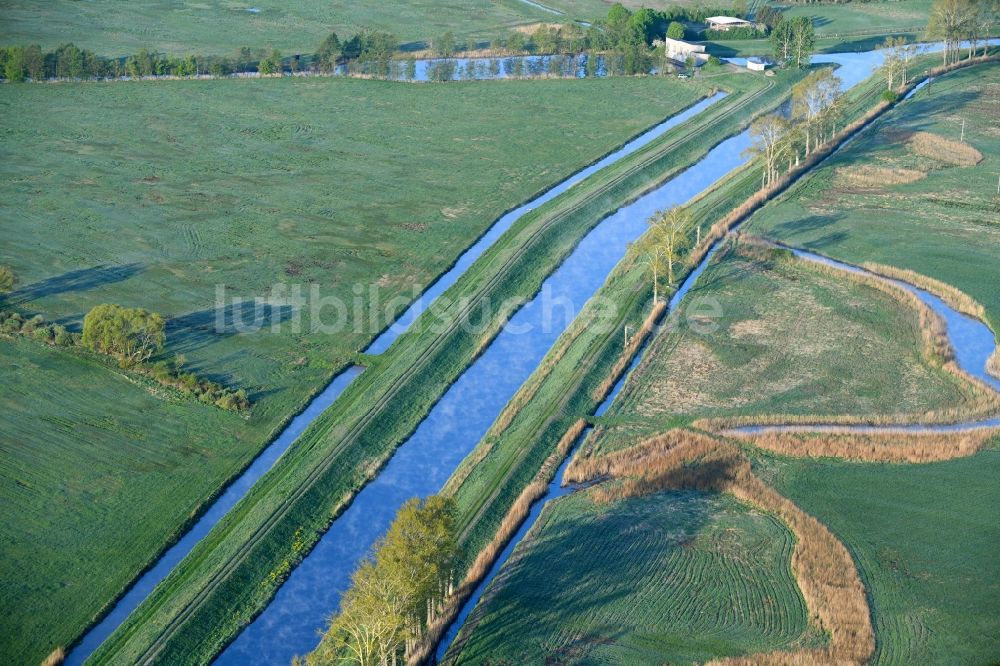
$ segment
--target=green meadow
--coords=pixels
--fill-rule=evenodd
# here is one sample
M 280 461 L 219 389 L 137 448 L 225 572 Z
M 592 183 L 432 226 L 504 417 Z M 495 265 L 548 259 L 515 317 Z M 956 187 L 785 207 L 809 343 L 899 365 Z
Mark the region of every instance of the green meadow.
M 72 641 L 167 543 L 218 488 L 247 464 L 288 418 L 390 320 L 385 310 L 339 334 L 311 333 L 308 311 L 297 333 L 287 308 L 265 309 L 265 325 L 255 333 L 237 330 L 236 317 L 252 323 L 253 314 L 228 302 L 222 329 L 216 329 L 215 287 L 222 284 L 232 297 L 266 296 L 274 283 L 318 285 L 322 294 L 353 303 L 353 284 L 379 284 L 383 304 L 395 297 L 394 312 L 451 264 L 498 216 L 705 94 L 704 87 L 651 78 L 590 81 L 539 81 L 432 86 L 332 79 L 160 82 L 4 87 L 1 91 L 3 144 L 0 171 L 0 264 L 10 264 L 21 281 L 4 306 L 75 326 L 90 307 L 103 302 L 145 307 L 168 317 L 165 359 L 183 357 L 185 369 L 247 390 L 254 405 L 248 419 L 182 398 L 93 360 L 27 341 L 4 342 L 0 354 L 15 371 L 2 385 L 4 441 L 13 459 L 0 480 L 4 497 L 18 497 L 30 487 L 35 508 L 25 513 L 7 501 L 2 539 L 18 555 L 3 562 L 4 633 L 3 653 L 8 659 L 33 661 Z M 41 532 L 73 544 L 30 556 L 21 534 Z M 14 602 L 26 595 L 36 600 L 31 608 Z
M 797 642 L 816 640 L 808 633 L 806 607 L 787 564 L 795 539 L 775 518 L 746 508 L 730 497 L 689 492 L 669 492 L 596 505 L 585 490 L 551 503 L 513 554 L 469 618 L 454 649 L 454 664 L 514 663 L 689 664 L 719 656 L 776 649 Z
M 997 507 L 1000 502 L 1000 486 L 995 482 L 1000 471 L 1000 441 L 994 439 L 994 447 L 972 457 L 931 464 L 885 465 L 818 460 L 767 459 L 758 463 L 762 473 L 776 488 L 830 528 L 851 552 L 867 590 L 876 638 L 875 664 L 992 664 L 1000 651 L 1000 565 L 995 555 L 1000 536 Z
M 282 2 L 275 0 L 169 0 L 138 0 L 130 2 L 57 0 L 41 3 L 24 0 L 0 0 L 0 10 L 4 17 L 0 40 L 3 44 L 37 44 L 49 49 L 69 41 L 103 55 L 124 56 L 145 48 L 173 54 L 228 54 L 243 46 L 254 48 L 277 48 L 286 54 L 311 53 L 331 31 L 347 36 L 366 28 L 392 32 L 402 42 L 424 42 L 450 31 L 463 38 L 489 39 L 518 25 L 550 20 L 554 15 L 517 0 L 436 0 L 356 2 L 349 0 Z

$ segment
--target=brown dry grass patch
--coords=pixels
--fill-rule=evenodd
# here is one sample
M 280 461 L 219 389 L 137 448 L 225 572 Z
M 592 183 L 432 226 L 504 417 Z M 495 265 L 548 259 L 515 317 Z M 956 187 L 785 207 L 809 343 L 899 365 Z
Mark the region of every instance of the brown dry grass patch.
M 969 144 L 945 138 L 939 135 L 924 131 L 918 131 L 911 135 L 908 142 L 908 146 L 914 153 L 927 158 L 957 166 L 974 166 L 983 160 L 983 154 Z
M 41 662 L 41 666 L 57 666 L 65 661 L 65 650 L 61 647 L 57 647 Z
M 887 185 L 906 184 L 918 181 L 926 177 L 926 173 L 922 171 L 913 169 L 881 167 L 872 165 L 862 165 L 851 167 L 843 167 L 836 169 L 836 174 L 853 186 L 868 188 L 880 188 Z
M 1000 378 L 1000 347 L 997 347 L 988 359 L 986 368 L 988 372 L 996 378 Z
M 1000 434 L 1000 429 L 984 428 L 960 433 L 906 433 L 802 432 L 735 433 L 732 437 L 749 445 L 789 457 L 834 457 L 857 461 L 891 463 L 922 463 L 942 461 L 974 455 L 984 448 L 995 435 Z

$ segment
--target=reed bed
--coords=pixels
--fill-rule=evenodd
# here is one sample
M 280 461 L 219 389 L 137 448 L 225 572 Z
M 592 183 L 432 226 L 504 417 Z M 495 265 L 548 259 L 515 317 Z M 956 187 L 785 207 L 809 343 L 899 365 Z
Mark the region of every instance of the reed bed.
M 650 438 L 632 447 L 603 456 L 582 458 L 578 455 L 572 461 L 564 473 L 564 483 L 581 483 L 603 477 L 621 478 L 630 475 L 650 476 L 661 473 L 683 462 L 708 453 L 718 447 L 720 441 L 710 436 L 684 429 L 672 429 Z
M 999 379 L 1000 377 L 1000 347 L 997 347 L 988 359 L 986 368 L 988 373 Z
M 421 643 L 413 652 L 408 664 L 422 664 L 428 659 L 449 626 L 457 616 L 466 601 L 489 571 L 496 559 L 527 517 L 533 504 L 546 494 L 548 486 L 556 471 L 586 427 L 586 419 L 577 419 L 557 443 L 556 449 L 544 462 L 533 480 L 522 491 L 504 517 L 492 540 L 478 553 L 462 582 L 451 596 L 446 599 L 439 615 L 428 628 Z
M 951 285 L 911 270 L 896 267 L 872 262 L 866 262 L 860 265 L 869 272 L 889 278 L 905 282 L 939 297 L 955 310 L 985 322 L 986 320 L 985 308 L 973 298 L 964 292 Z
M 939 135 L 924 131 L 919 131 L 912 134 L 909 139 L 907 145 L 916 154 L 941 162 L 957 166 L 974 166 L 983 160 L 983 154 L 969 144 L 945 138 Z
M 792 432 L 778 432 L 747 434 L 734 434 L 734 438 L 749 445 L 788 457 L 835 457 L 854 461 L 896 463 L 918 463 L 937 462 L 974 455 L 983 449 L 1000 432 L 1000 428 L 986 428 L 962 433 L 858 433 L 849 431 L 814 433 Z
M 64 662 L 66 654 L 64 650 L 61 646 L 56 648 L 41 662 L 41 666 L 58 666 Z
M 738 499 L 775 515 L 788 525 L 797 540 L 792 558 L 792 570 L 811 614 L 810 620 L 829 635 L 829 645 L 826 649 L 795 652 L 777 652 L 723 660 L 714 663 L 729 664 L 865 663 L 875 650 L 874 636 L 865 590 L 849 552 L 824 525 L 752 474 L 748 460 L 735 449 L 706 435 L 686 430 L 672 430 L 633 448 L 581 466 L 579 471 L 616 478 L 633 474 L 619 483 L 595 487 L 590 493 L 594 501 L 603 503 L 667 489 L 690 489 L 731 493 Z

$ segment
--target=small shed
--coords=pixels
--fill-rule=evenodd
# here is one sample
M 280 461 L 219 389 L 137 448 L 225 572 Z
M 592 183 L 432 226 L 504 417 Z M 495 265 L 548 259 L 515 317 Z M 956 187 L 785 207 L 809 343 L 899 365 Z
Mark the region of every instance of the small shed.
M 735 17 L 721 16 L 713 16 L 706 19 L 707 25 L 709 30 L 723 31 L 727 31 L 733 28 L 746 27 L 751 27 L 753 24 L 749 21 Z

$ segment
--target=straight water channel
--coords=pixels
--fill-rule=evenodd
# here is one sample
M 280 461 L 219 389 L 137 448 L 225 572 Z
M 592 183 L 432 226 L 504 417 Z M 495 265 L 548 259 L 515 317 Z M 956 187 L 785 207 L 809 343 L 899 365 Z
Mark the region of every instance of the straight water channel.
M 586 236 L 563 264 L 545 281 L 539 295 L 517 312 L 484 353 L 461 375 L 408 440 L 401 445 L 378 477 L 367 485 L 283 585 L 267 608 L 218 658 L 217 663 L 227 665 L 252 663 L 288 664 L 293 656 L 313 650 L 330 616 L 337 610 L 341 593 L 348 585 L 351 572 L 389 525 L 400 505 L 409 498 L 436 493 L 461 461 L 473 449 L 506 404 L 589 297 L 594 294 L 631 243 L 644 232 L 647 218 L 657 210 L 684 203 L 747 160 L 741 154 L 751 144 L 748 131 L 721 143 L 691 168 L 605 219 Z M 868 77 L 883 59 L 879 51 L 866 54 L 846 54 L 841 62 L 833 56 L 825 57 L 841 64 L 838 73 L 847 88 Z M 554 323 L 546 302 L 560 304 L 562 320 Z
M 225 491 L 179 541 L 164 553 L 149 570 L 136 581 L 102 621 L 93 627 L 70 652 L 65 663 L 69 665 L 82 664 L 124 621 L 127 617 L 192 549 L 274 464 L 314 419 L 329 407 L 363 369 L 359 367 L 352 367 L 337 375 L 306 407 Z M 472 246 L 461 255 L 453 267 L 438 279 L 389 327 L 370 344 L 364 353 L 379 354 L 385 351 L 439 295 L 452 286 L 466 270 L 524 214 L 561 194 L 587 177 L 635 152 L 676 126 L 701 112 L 726 96 L 720 92 L 695 104 L 644 132 L 597 162 L 577 172 L 527 203 L 505 214 Z
M 987 360 L 997 347 L 993 331 L 981 321 L 953 309 L 935 295 L 901 281 L 890 281 L 916 295 L 945 321 L 949 340 L 955 352 L 955 359 L 961 369 L 1000 392 L 1000 380 L 986 373 Z M 439 644 L 435 656 L 438 662 L 442 661 L 464 623 L 488 587 L 519 544 L 534 525 L 549 502 L 573 492 L 580 486 L 563 484 L 565 470 L 579 445 L 592 430 L 588 427 L 578 439 L 550 483 L 544 496 L 534 503 L 527 517 L 465 604 Z M 1000 427 L 1000 417 L 942 425 L 843 426 L 833 425 L 752 426 L 733 429 L 732 432 L 800 431 L 849 430 L 862 433 L 881 432 L 954 432 L 989 427 Z M 845 89 L 866 78 L 862 73 L 866 62 L 855 56 L 871 54 L 848 54 L 843 60 L 831 55 L 826 61 L 841 64 L 838 74 L 843 80 Z M 670 300 L 665 317 L 675 311 L 711 261 L 719 246 L 718 242 L 710 250 L 699 265 L 690 273 Z M 598 416 L 604 414 L 618 395 L 632 371 L 639 363 L 645 350 L 645 344 L 636 354 L 629 367 L 594 413 Z M 798 257 L 857 273 L 871 274 L 864 269 L 800 249 L 789 248 Z M 908 94 L 907 99 L 924 86 L 925 81 Z

